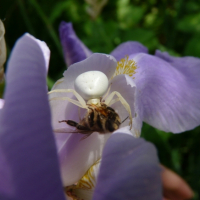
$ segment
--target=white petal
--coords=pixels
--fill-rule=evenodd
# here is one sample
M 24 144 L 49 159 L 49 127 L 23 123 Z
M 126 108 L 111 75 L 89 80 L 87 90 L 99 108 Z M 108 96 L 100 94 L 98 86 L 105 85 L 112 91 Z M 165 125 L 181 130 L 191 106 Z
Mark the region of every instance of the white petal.
M 65 97 L 74 98 L 72 93 L 56 93 L 58 92 L 49 94 L 49 100 L 51 111 L 51 116 L 53 129 L 57 131 L 55 132 L 64 132 L 63 130 L 65 129 L 65 133 L 66 132 L 73 129 L 66 124 L 62 123 L 58 123 L 58 121 L 70 119 L 76 120 L 78 120 L 78 107 L 66 100 L 62 100 L 62 97 Z M 52 90 L 61 89 L 75 89 L 73 88 L 69 88 L 68 85 L 69 85 L 68 80 L 64 79 L 64 77 L 63 77 L 56 82 L 52 88 Z M 58 129 L 63 129 L 60 131 L 58 131 Z M 55 97 L 56 99 L 56 100 L 54 99 Z M 67 114 L 70 113 L 70 115 Z M 68 105 L 69 103 L 69 107 Z M 69 110 L 70 108 L 70 112 Z
M 113 93 L 111 92 L 116 91 L 120 93 L 122 97 L 126 100 L 129 105 L 131 109 L 132 117 L 135 118 L 135 95 L 136 87 L 133 79 L 130 77 L 126 75 L 120 75 L 116 76 L 110 81 L 111 85 L 110 93 Z M 122 121 L 128 117 L 129 115 L 127 111 L 121 102 L 117 102 L 110 106 L 119 114 L 121 121 Z M 129 118 L 122 123 L 120 127 L 128 126 L 129 124 Z M 132 131 L 134 135 L 135 130 L 133 129 L 136 127 L 132 126 Z M 116 96 L 115 96 L 114 99 L 118 97 Z
M 91 56 L 84 60 L 80 62 L 74 64 L 70 66 L 70 68 L 64 72 L 64 76 L 66 80 L 67 80 L 69 84 L 68 85 L 69 88 L 74 88 L 74 80 L 81 74 L 88 71 L 95 71 L 95 70 L 103 72 L 108 78 L 108 81 L 112 77 L 114 73 L 117 66 L 117 62 L 115 58 L 112 56 L 104 54 L 96 53 L 94 54 L 91 55 Z
M 82 134 L 70 134 L 70 136 L 66 134 L 66 138 L 64 141 L 64 135 L 59 134 L 55 134 L 55 136 L 56 140 L 61 139 L 57 143 L 58 147 L 58 151 L 60 162 L 61 171 L 61 175 L 63 182 L 63 186 L 68 186 L 73 184 L 79 181 L 90 167 L 98 160 L 100 159 L 102 154 L 103 148 L 107 140 L 110 136 L 112 134 L 100 134 L 95 132 L 85 139 L 81 139 L 85 136 Z
M 73 88 L 69 88 L 69 85 L 68 80 L 67 80 L 63 77 L 58 80 L 56 82 L 52 88 L 51 90 L 60 89 L 74 89 L 74 86 Z
M 141 105 L 139 102 L 138 104 L 139 98 L 136 98 L 135 101 L 135 115 L 132 122 L 133 122 L 132 127 L 133 125 L 133 129 L 130 131 L 132 131 L 134 136 L 137 137 L 139 137 L 141 135 L 141 131 L 143 123 L 143 114 L 142 110 Z M 141 91 L 136 90 L 136 92 L 135 96 L 137 97 L 137 93 Z
M 0 109 L 2 109 L 4 105 L 4 100 L 2 99 L 0 99 Z
M 130 127 L 128 126 L 124 126 L 126 127 L 123 127 L 113 132 L 113 134 L 122 134 L 120 133 L 127 134 L 133 136 L 133 134 L 130 130 Z
M 101 160 L 99 160 L 92 166 L 91 166 L 89 170 L 84 175 L 79 182 L 72 186 L 68 187 L 66 187 L 66 191 L 68 188 L 68 190 L 70 189 L 71 194 L 69 195 L 85 200 L 91 200 L 93 195 L 94 189 L 96 185 L 97 181 L 97 177 L 99 173 L 100 164 Z

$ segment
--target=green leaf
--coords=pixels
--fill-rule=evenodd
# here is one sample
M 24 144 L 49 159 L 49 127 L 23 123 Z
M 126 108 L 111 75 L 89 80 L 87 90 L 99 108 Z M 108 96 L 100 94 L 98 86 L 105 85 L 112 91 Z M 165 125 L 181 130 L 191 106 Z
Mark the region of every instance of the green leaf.
M 143 18 L 144 12 L 144 11 L 143 7 L 135 6 L 131 5 L 128 0 L 118 0 L 117 7 L 117 13 L 118 19 L 120 23 L 121 28 L 127 28 L 132 26 L 136 24 Z
M 178 22 L 177 29 L 182 31 L 191 33 L 192 32 L 199 32 L 200 30 L 200 14 L 198 11 L 198 13 L 187 15 L 182 19 Z
M 171 154 L 171 148 L 168 143 L 169 138 L 173 135 L 172 134 L 163 132 L 163 131 L 158 130 L 145 123 L 144 124 L 142 128 L 142 133 L 141 137 L 143 137 L 148 141 L 152 142 L 157 148 L 159 157 L 160 158 L 160 162 L 166 166 L 171 168 L 173 165 Z
M 53 11 L 52 11 L 50 16 L 49 19 L 52 23 L 64 13 L 69 13 L 74 21 L 78 21 L 80 18 L 80 17 L 78 13 L 78 9 L 77 4 L 73 1 L 75 0 L 66 0 L 68 1 L 64 1 L 56 3 L 54 9 L 53 7 Z
M 47 85 L 49 90 L 51 90 L 51 89 L 53 86 L 55 82 L 56 81 L 53 81 L 48 75 L 47 77 Z
M 134 28 L 136 29 L 127 30 L 122 33 L 122 40 L 125 41 L 137 41 L 141 43 L 149 48 L 149 50 L 153 50 L 157 47 L 159 43 L 157 38 L 156 37 L 155 33 L 153 31 L 139 28 Z
M 196 36 L 191 38 L 186 45 L 185 50 L 185 55 L 189 55 L 193 56 L 200 57 L 200 45 L 196 45 L 200 43 L 200 36 L 198 35 Z
M 5 86 L 5 82 L 4 80 L 1 84 L 0 82 L 0 98 L 4 98 L 3 97 Z

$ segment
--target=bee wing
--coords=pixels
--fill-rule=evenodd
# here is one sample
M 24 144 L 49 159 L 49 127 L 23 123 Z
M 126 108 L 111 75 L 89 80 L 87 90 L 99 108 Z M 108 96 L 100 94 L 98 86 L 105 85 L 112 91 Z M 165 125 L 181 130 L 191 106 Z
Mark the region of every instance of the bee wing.
M 91 134 L 92 132 L 93 131 L 83 130 L 70 130 L 67 128 L 58 128 L 60 129 L 55 129 L 53 130 L 55 134 L 56 133 L 74 133 L 87 134 Z
M 74 131 L 78 133 L 78 131 L 76 130 L 71 130 L 68 128 L 60 128 L 52 130 L 55 132 L 53 133 L 73 133 Z

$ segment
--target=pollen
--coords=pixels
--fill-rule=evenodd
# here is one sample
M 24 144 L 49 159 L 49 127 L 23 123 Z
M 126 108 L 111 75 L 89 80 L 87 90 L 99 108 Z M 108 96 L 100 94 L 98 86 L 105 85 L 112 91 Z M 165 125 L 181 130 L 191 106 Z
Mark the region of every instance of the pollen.
M 96 161 L 85 174 L 78 182 L 76 185 L 76 188 L 91 189 L 93 189 L 95 187 L 96 183 L 95 174 L 95 170 L 94 168 L 98 166 L 100 162 L 101 159 L 100 159 Z
M 133 78 L 133 79 L 135 78 L 134 75 L 136 72 L 137 66 L 135 61 L 133 60 L 129 60 L 129 56 L 128 55 L 124 57 L 126 58 L 122 58 L 119 62 L 118 60 L 117 67 L 113 76 L 113 78 L 118 75 L 123 74 L 125 74 Z

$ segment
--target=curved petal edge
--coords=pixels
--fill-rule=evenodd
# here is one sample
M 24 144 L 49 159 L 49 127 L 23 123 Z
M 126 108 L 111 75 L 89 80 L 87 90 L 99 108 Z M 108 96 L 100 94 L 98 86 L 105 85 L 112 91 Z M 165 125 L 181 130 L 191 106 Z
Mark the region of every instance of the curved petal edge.
M 160 169 L 156 151 L 154 146 L 150 143 L 146 142 L 142 139 L 136 139 L 130 135 L 122 133 L 112 135 L 107 142 L 104 149 L 100 169 L 99 175 L 97 181 L 97 185 L 94 194 L 93 199 L 98 200 L 103 200 L 112 199 L 119 200 L 123 199 L 146 200 L 158 200 L 162 199 L 161 169 Z

